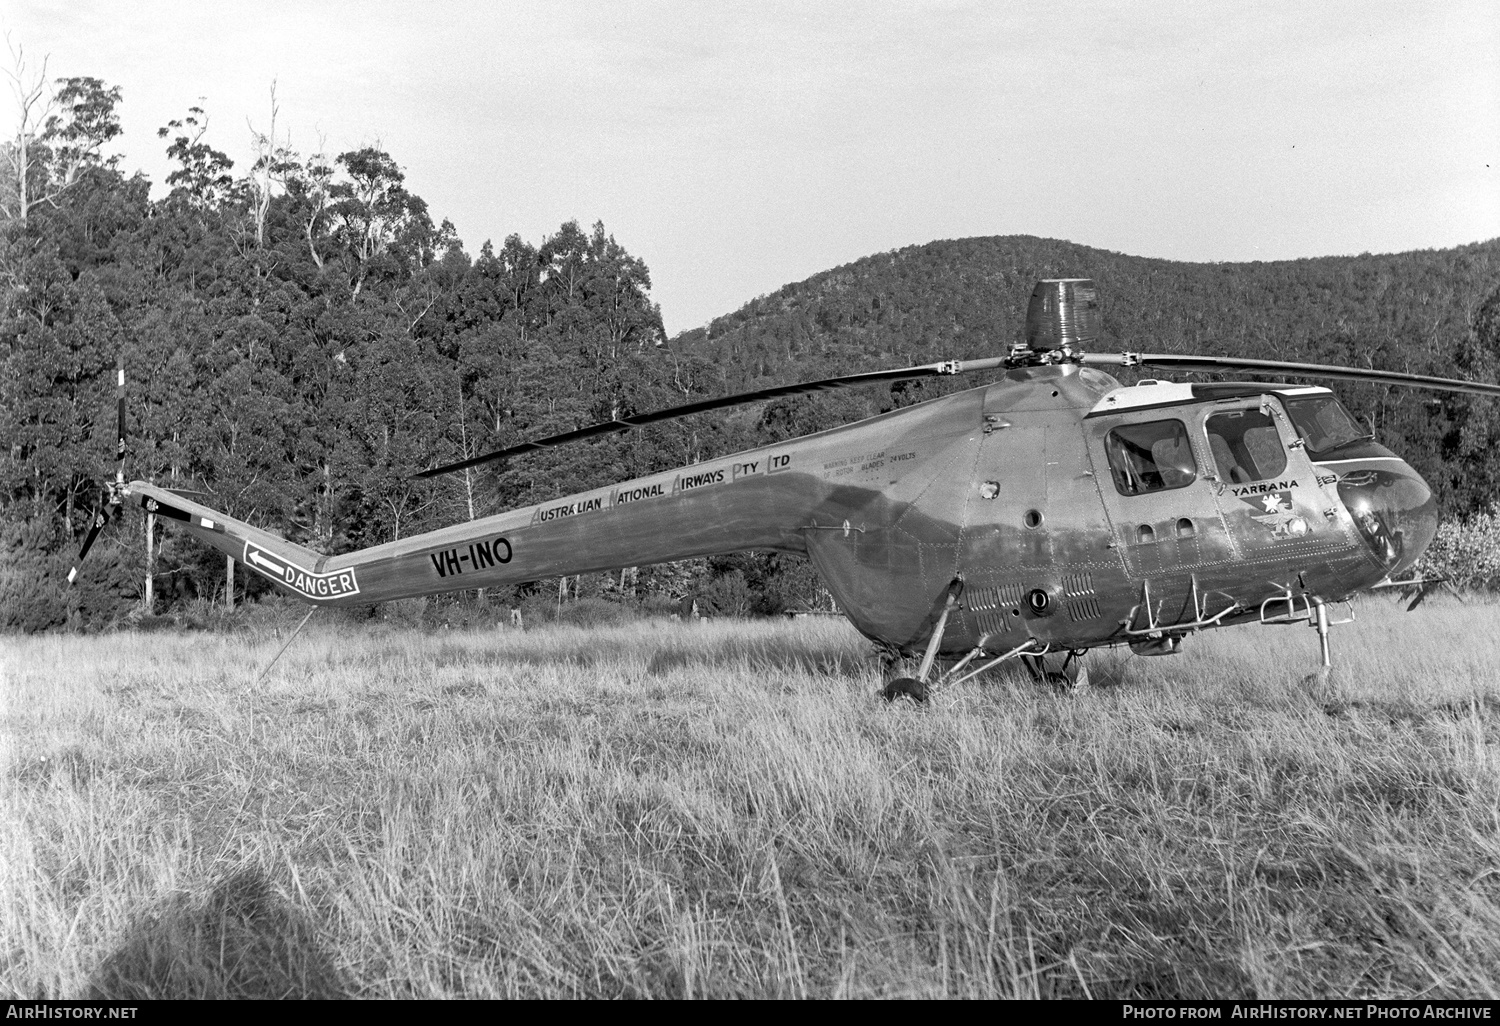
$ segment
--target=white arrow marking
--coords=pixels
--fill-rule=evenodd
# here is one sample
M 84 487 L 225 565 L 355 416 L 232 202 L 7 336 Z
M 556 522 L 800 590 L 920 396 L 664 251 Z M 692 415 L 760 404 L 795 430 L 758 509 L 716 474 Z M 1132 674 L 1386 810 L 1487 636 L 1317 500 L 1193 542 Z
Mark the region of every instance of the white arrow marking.
M 250 547 L 247 543 L 244 561 L 248 564 L 263 567 L 284 578 L 287 572 L 287 567 L 283 564 L 267 558 L 261 550 Z

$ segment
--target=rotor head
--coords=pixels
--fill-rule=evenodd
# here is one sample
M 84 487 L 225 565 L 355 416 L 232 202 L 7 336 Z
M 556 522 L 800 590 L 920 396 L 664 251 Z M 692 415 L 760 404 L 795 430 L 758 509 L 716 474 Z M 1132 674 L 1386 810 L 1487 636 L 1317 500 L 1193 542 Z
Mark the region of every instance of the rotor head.
M 1097 338 L 1100 315 L 1096 289 L 1092 279 L 1047 279 L 1036 283 L 1030 298 L 1026 320 L 1026 346 L 1032 353 L 1042 353 L 1064 348 L 1083 348 Z

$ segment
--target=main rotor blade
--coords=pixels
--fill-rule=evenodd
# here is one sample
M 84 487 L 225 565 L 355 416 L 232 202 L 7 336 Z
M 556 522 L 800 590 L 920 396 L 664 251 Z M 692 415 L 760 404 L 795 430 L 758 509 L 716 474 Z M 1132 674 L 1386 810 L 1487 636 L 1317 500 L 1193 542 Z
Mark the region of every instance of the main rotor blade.
M 1081 356 L 1083 363 L 1099 366 L 1137 366 L 1184 372 L 1210 372 L 1238 370 L 1263 374 L 1334 379 L 1440 390 L 1496 397 L 1500 397 L 1500 385 L 1381 370 L 1232 357 L 1190 356 L 1170 354 L 1125 353 L 1116 355 L 1092 353 Z
M 81 547 L 78 556 L 68 574 L 67 580 L 69 585 L 73 584 L 78 574 L 81 564 L 107 521 L 107 518 L 103 509 L 97 509 L 93 515 L 93 523 Z
M 780 397 L 832 390 L 871 383 L 959 374 L 988 370 L 1004 366 L 1006 358 L 989 358 L 975 361 L 947 361 L 928 365 L 847 375 L 762 389 L 683 405 L 598 423 L 572 431 L 530 441 L 417 473 L 413 477 L 423 479 L 459 471 L 525 453 L 549 448 L 603 435 L 627 431 L 647 425 L 700 413 L 743 405 Z

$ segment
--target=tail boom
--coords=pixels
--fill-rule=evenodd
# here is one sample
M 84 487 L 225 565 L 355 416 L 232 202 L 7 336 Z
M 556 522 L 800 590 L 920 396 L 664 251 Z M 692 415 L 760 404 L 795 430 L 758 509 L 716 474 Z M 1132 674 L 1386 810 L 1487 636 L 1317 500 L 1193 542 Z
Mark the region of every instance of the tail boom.
M 983 389 L 976 389 L 799 439 L 587 491 L 344 554 L 325 556 L 156 486 L 134 481 L 127 490 L 184 525 L 191 534 L 307 601 L 333 605 L 362 604 L 755 549 L 807 553 L 809 532 L 864 533 L 869 516 L 895 524 L 954 457 L 939 454 L 972 448 Z
M 299 545 L 273 533 L 236 519 L 170 490 L 144 481 L 133 481 L 125 489 L 125 495 L 138 497 L 140 505 L 149 514 L 179 522 L 194 537 L 213 548 L 244 563 L 251 568 L 302 597 L 315 601 L 325 601 L 357 593 L 357 585 L 352 589 L 341 588 L 341 581 L 320 573 L 318 564 L 325 558 L 315 551 Z
M 233 558 L 302 599 L 319 604 L 352 605 L 476 588 L 516 584 L 548 577 L 591 572 L 748 549 L 807 550 L 799 528 L 827 494 L 826 484 L 810 474 L 736 473 L 730 461 L 720 461 L 563 498 L 340 555 L 328 557 L 152 484 L 134 481 L 128 488 L 148 511 L 177 521 L 194 537 Z M 757 462 L 753 453 L 740 466 Z

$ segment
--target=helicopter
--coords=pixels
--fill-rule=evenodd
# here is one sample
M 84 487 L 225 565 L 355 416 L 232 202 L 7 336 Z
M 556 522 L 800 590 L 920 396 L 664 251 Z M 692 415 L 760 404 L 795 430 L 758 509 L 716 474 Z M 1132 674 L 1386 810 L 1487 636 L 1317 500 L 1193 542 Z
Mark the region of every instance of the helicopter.
M 426 470 L 414 476 L 430 478 L 676 418 L 794 395 L 881 382 L 995 372 L 994 381 L 832 429 L 547 501 L 344 554 L 324 555 L 147 481 L 124 481 L 124 372 L 119 372 L 117 470 L 105 502 L 116 507 L 130 498 L 315 607 L 362 604 L 747 550 L 775 550 L 809 557 L 840 610 L 883 656 L 886 698 L 925 700 L 931 687 L 965 679 L 1016 658 L 1043 680 L 1077 684 L 1082 655 L 1094 648 L 1125 645 L 1141 655 L 1172 655 L 1191 633 L 1238 624 L 1307 624 L 1319 632 L 1322 673 L 1330 667 L 1331 607 L 1373 587 L 1433 583 L 1401 580 L 1437 533 L 1437 503 L 1427 483 L 1397 454 L 1373 440 L 1327 387 L 1246 382 L 1184 383 L 1147 378 L 1125 387 L 1107 369 L 1138 368 L 1180 373 L 1236 370 L 1264 375 L 1357 381 L 1500 396 L 1500 385 L 1365 369 L 1233 357 L 1088 352 L 1101 323 L 1098 291 L 1090 278 L 1037 282 L 1028 305 L 1025 337 L 994 357 L 860 373 L 773 387 L 620 418 Z M 100 511 L 79 552 L 80 565 L 106 520 Z M 895 675 L 918 658 L 915 676 Z

